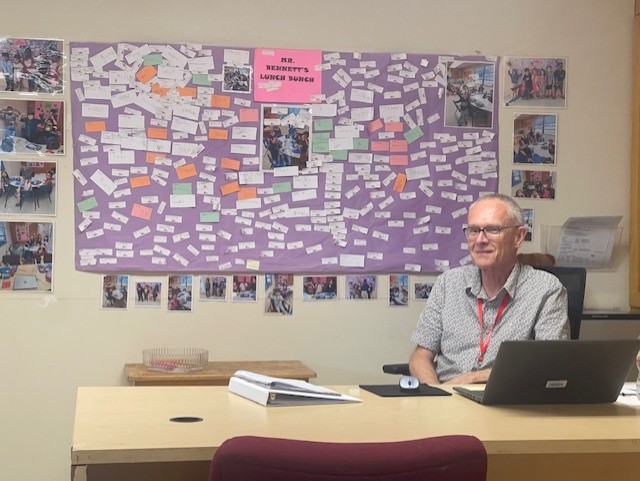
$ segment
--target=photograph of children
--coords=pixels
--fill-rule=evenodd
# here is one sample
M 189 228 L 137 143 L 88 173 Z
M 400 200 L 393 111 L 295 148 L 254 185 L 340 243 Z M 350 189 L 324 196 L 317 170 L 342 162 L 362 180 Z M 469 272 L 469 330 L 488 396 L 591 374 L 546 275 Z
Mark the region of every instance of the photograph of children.
M 503 102 L 505 106 L 553 108 L 566 108 L 566 92 L 567 58 L 506 57 L 504 63 Z
M 134 307 L 146 307 L 157 308 L 161 307 L 162 301 L 162 282 L 156 281 L 141 281 L 135 283 L 136 295 L 134 301 Z
M 224 65 L 223 68 L 224 77 L 222 90 L 223 92 L 244 93 L 250 93 L 252 84 L 252 68 L 247 66 Z
M 48 216 L 56 216 L 56 171 L 57 167 L 55 162 L 41 162 L 8 160 L 0 158 L 0 214 L 14 214 Z
M 101 307 L 107 309 L 126 309 L 128 304 L 128 295 L 129 275 L 104 275 L 102 283 L 102 302 Z
M 192 298 L 193 276 L 189 275 L 175 275 L 168 278 L 168 299 L 167 310 L 172 311 L 192 311 Z
M 15 92 L 24 93 L 28 92 L 52 94 L 57 93 L 63 93 L 63 56 L 64 48 L 62 40 L 56 39 L 0 38 L 0 90 L 7 92 Z
M 533 237 L 534 223 L 534 209 L 523 209 L 525 222 L 525 226 L 527 227 L 527 233 L 525 236 L 525 241 L 532 241 Z
M 334 300 L 338 298 L 337 293 L 337 276 L 303 276 L 303 301 L 322 300 Z
M 428 299 L 434 284 L 433 282 L 427 282 L 423 283 L 417 282 L 414 285 L 414 300 L 424 300 Z
M 405 274 L 399 275 L 389 275 L 389 306 L 409 306 L 409 275 Z
M 556 173 L 548 171 L 540 171 L 512 170 L 512 196 L 518 198 L 545 199 L 555 199 L 556 193 Z
M 514 114 L 514 128 L 513 133 L 514 154 L 513 163 L 521 163 L 547 164 L 556 165 L 557 131 L 557 114 L 531 114 Z
M 256 302 L 257 298 L 257 275 L 233 275 L 232 302 Z
M 200 276 L 200 283 L 199 300 L 204 301 L 226 301 L 226 292 L 227 280 L 226 276 Z
M 495 67 L 493 63 L 465 62 L 452 62 L 447 65 L 447 85 L 445 107 L 445 126 L 454 127 L 478 127 L 491 128 L 493 120 L 494 77 Z
M 288 274 L 276 273 L 274 274 L 265 274 L 265 299 L 264 312 L 268 314 L 293 315 L 293 286 L 294 274 Z
M 302 106 L 262 105 L 262 158 L 261 169 L 266 171 L 284 167 L 298 166 L 299 171 L 306 168 L 309 155 L 311 116 L 311 111 L 309 107 Z
M 8 222 L 0 221 L 0 290 L 25 291 L 52 291 L 53 262 L 53 223 Z
M 345 275 L 345 295 L 347 299 L 366 300 L 377 299 L 377 276 L 373 275 Z
M 6 153 L 50 155 L 64 155 L 64 103 L 51 101 L 15 99 L 0 99 L 0 151 Z

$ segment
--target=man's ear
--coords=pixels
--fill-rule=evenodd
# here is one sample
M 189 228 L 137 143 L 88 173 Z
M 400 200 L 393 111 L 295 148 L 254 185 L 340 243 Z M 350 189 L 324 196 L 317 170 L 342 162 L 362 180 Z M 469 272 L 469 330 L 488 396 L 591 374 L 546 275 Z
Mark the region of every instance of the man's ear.
M 526 226 L 522 226 L 517 228 L 517 231 L 516 236 L 514 241 L 516 248 L 520 248 L 523 244 L 528 230 Z

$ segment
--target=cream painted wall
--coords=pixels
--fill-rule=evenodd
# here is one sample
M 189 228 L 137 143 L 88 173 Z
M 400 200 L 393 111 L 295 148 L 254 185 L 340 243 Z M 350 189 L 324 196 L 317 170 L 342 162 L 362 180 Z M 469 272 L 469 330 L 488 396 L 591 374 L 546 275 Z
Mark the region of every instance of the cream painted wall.
M 325 50 L 506 55 L 566 56 L 569 60 L 568 109 L 559 112 L 558 173 L 558 199 L 554 202 L 529 202 L 523 207 L 535 207 L 537 224 L 560 225 L 568 216 L 623 214 L 623 246 L 616 254 L 615 269 L 605 273 L 588 273 L 587 306 L 592 308 L 627 307 L 631 67 L 633 0 L 484 0 L 407 0 L 396 2 L 372 0 L 226 1 L 135 2 L 120 0 L 105 2 L 49 2 L 33 0 L 16 6 L 9 21 L 3 21 L 4 35 L 19 37 L 58 37 L 70 41 L 108 41 L 193 42 L 226 46 L 304 48 Z M 260 305 L 196 304 L 194 313 L 183 315 L 137 309 L 120 312 L 99 310 L 100 276 L 74 271 L 73 243 L 71 154 L 58 163 L 59 206 L 55 226 L 55 291 L 49 295 L 3 293 L 0 299 L 0 358 L 5 366 L 0 404 L 3 420 L 0 432 L 0 479 L 28 481 L 68 480 L 75 391 L 79 385 L 124 385 L 123 363 L 140 361 L 143 348 L 165 345 L 206 347 L 214 360 L 299 358 L 318 372 L 318 382 L 325 384 L 395 381 L 380 372 L 382 363 L 406 361 L 412 347 L 408 339 L 422 304 L 414 301 L 409 308 L 388 309 L 384 294 L 378 301 L 364 304 L 343 301 L 305 304 L 301 303 L 301 280 L 297 277 L 295 315 L 291 319 L 263 317 Z M 501 191 L 509 192 L 512 112 L 501 109 Z M 607 334 L 606 323 L 590 329 L 591 335 Z M 540 250 L 537 239 L 526 250 Z

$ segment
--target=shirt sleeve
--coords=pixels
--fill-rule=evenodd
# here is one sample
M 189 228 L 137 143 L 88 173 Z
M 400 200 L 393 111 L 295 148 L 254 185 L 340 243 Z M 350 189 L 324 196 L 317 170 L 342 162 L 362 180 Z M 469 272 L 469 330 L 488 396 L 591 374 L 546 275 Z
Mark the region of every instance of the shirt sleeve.
M 440 352 L 440 344 L 443 327 L 442 324 L 442 313 L 445 297 L 445 275 L 439 275 L 435 282 L 425 306 L 420 315 L 416 326 L 411 337 L 411 341 L 420 346 L 430 350 L 436 353 Z
M 545 300 L 541 306 L 537 321 L 534 328 L 534 338 L 542 340 L 565 340 L 569 338 L 568 300 L 567 291 L 557 278 L 553 277 L 552 282 Z

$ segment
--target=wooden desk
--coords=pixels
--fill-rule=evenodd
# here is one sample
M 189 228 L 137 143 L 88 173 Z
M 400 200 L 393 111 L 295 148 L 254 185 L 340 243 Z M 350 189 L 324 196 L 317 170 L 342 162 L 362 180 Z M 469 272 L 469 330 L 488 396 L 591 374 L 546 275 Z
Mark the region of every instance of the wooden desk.
M 317 373 L 299 361 L 226 361 L 222 362 L 210 362 L 203 370 L 186 373 L 175 373 L 151 371 L 142 364 L 125 364 L 125 373 L 128 380 L 135 386 L 226 386 L 231 376 L 238 370 L 246 370 L 269 376 L 307 381 L 317 377 Z
M 82 387 L 78 389 L 71 457 L 71 481 L 93 481 L 146 479 L 163 480 L 206 480 L 210 460 L 217 447 L 225 440 L 238 435 L 253 435 L 325 441 L 364 442 L 405 440 L 451 434 L 470 434 L 478 437 L 486 447 L 489 457 L 489 480 L 596 480 L 637 481 L 640 455 L 640 408 L 617 404 L 597 405 L 490 407 L 479 405 L 456 394 L 450 397 L 381 398 L 352 386 L 333 386 L 340 392 L 360 397 L 364 402 L 356 404 L 266 408 L 228 392 L 225 387 Z M 177 424 L 169 419 L 181 416 L 201 417 L 203 422 Z

